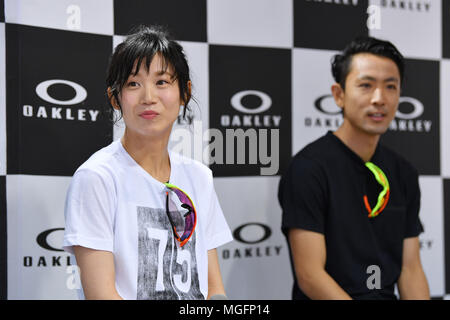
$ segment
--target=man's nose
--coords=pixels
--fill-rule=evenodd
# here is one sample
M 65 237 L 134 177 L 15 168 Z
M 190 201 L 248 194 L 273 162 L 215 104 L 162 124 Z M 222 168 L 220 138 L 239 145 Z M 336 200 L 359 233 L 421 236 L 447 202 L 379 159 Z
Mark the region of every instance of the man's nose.
M 376 88 L 373 93 L 371 101 L 372 104 L 377 105 L 384 105 L 385 99 L 384 94 L 384 90 L 381 88 Z

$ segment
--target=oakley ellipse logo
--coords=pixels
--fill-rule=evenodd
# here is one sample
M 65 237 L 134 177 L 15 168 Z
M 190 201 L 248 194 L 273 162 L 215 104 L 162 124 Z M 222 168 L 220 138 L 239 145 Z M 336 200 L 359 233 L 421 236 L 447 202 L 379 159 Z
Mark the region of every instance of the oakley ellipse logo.
M 261 113 L 268 110 L 272 104 L 272 100 L 269 95 L 263 92 L 255 90 L 244 90 L 246 91 L 241 91 L 233 95 L 231 99 L 231 104 L 233 108 L 240 112 L 250 114 L 254 114 Z M 252 95 L 256 96 L 261 99 L 261 105 L 256 108 L 250 109 L 242 105 L 242 99 L 247 95 Z
M 332 95 L 323 95 L 316 99 L 314 103 L 316 109 L 322 113 L 329 115 L 337 115 L 341 113 L 342 111 L 335 103 L 334 99 Z
M 417 118 L 423 114 L 424 110 L 424 105 L 418 100 L 414 98 L 410 97 L 399 97 L 399 106 L 402 104 L 408 104 L 413 106 L 413 110 L 408 113 L 401 112 L 399 109 L 396 113 L 396 118 L 407 120 L 413 119 Z M 316 99 L 314 103 L 316 109 L 322 113 L 329 115 L 339 115 L 342 111 L 335 103 L 334 99 L 332 95 L 323 95 Z
M 266 225 L 259 223 L 249 223 L 242 225 L 233 231 L 233 238 L 240 242 L 247 244 L 254 244 L 262 242 L 270 237 L 272 233 L 270 228 Z M 258 238 L 252 241 L 250 240 L 244 239 L 245 236 L 247 239 L 249 236 L 248 232 L 244 232 L 242 231 L 245 229 L 251 226 L 255 226 L 262 229 L 262 232 L 260 238 Z M 244 234 L 244 238 L 243 236 L 243 232 Z
M 414 98 L 410 97 L 400 97 L 399 102 L 399 106 L 405 103 L 409 104 L 413 106 L 413 110 L 409 113 L 404 113 L 399 110 L 397 110 L 396 115 L 397 118 L 406 120 L 413 119 L 417 118 L 423 114 L 424 110 L 424 105 L 418 100 Z
M 55 229 L 50 229 L 45 231 L 41 233 L 37 236 L 36 240 L 40 247 L 52 251 L 64 251 L 63 249 L 57 248 L 52 247 L 48 242 L 48 238 L 50 234 L 56 231 L 64 231 L 64 228 L 53 228 Z
M 41 83 L 37 85 L 36 90 L 37 95 L 42 99 L 50 103 L 61 105 L 72 105 L 80 103 L 86 99 L 87 95 L 87 91 L 80 85 L 76 83 L 71 81 L 58 79 L 48 80 Z M 69 100 L 59 100 L 54 98 L 49 95 L 48 90 L 49 87 L 56 84 L 63 84 L 69 86 L 76 91 L 75 97 Z

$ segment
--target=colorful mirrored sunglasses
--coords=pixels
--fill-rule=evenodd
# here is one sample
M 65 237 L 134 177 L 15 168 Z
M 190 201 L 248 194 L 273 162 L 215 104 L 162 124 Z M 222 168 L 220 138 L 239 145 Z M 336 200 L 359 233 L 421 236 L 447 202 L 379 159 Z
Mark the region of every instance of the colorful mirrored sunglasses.
M 367 210 L 369 214 L 368 215 L 369 218 L 373 218 L 379 215 L 383 211 L 387 204 L 389 199 L 390 192 L 390 188 L 388 180 L 386 176 L 382 170 L 377 166 L 371 162 L 366 162 L 365 164 L 368 169 L 372 172 L 375 177 L 377 181 L 383 188 L 383 189 L 378 196 L 377 203 L 373 210 L 370 206 L 367 195 L 364 195 L 364 202 Z
M 172 227 L 175 239 L 179 242 L 181 247 L 182 247 L 186 244 L 193 234 L 196 226 L 197 219 L 197 215 L 195 207 L 190 197 L 181 189 L 169 183 L 165 183 L 165 186 L 169 189 L 166 193 L 166 212 Z M 169 210 L 169 193 L 175 193 L 178 199 L 181 203 L 181 207 L 187 210 L 187 212 L 184 212 L 182 216 L 184 219 L 184 230 L 181 235 L 177 232 L 176 225 L 176 221 L 178 217 L 174 216 L 180 214 L 179 210 Z

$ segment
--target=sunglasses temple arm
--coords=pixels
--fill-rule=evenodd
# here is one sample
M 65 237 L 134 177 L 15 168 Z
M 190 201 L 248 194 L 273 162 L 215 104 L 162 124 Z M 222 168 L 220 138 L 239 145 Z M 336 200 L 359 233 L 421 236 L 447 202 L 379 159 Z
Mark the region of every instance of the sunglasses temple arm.
M 169 206 L 169 198 L 168 193 L 166 193 L 167 197 L 166 195 L 166 210 L 167 216 L 174 230 L 174 236 L 177 238 L 179 238 L 178 234 L 176 232 L 175 225 L 170 215 Z

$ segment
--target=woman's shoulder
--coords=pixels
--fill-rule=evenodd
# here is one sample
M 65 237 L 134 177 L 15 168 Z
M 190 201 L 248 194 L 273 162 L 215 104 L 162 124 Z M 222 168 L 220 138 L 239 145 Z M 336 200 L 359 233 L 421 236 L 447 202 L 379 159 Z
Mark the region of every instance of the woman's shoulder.
M 94 153 L 82 164 L 78 168 L 75 173 L 76 174 L 79 172 L 95 172 L 99 174 L 99 175 L 106 174 L 116 171 L 117 161 L 117 156 L 119 149 L 118 141 L 115 141 L 110 144 L 100 149 Z
M 194 177 L 201 178 L 212 179 L 212 172 L 210 168 L 201 162 L 197 160 L 184 156 L 176 152 L 170 152 L 171 163 L 172 162 L 177 166 L 181 168 L 186 173 L 191 176 L 196 176 Z

